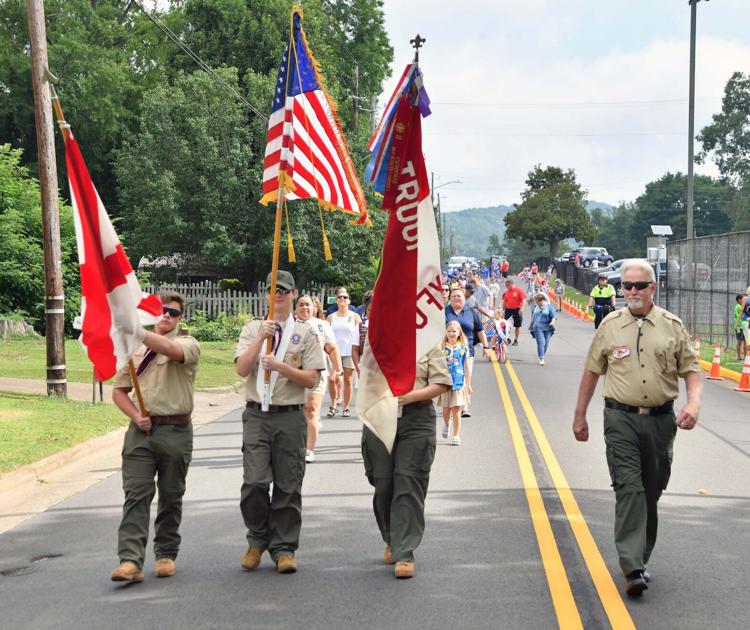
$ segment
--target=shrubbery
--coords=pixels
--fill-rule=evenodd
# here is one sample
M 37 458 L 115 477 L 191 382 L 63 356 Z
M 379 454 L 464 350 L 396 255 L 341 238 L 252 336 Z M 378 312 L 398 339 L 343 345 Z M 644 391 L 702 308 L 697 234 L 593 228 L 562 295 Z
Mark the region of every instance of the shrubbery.
M 209 319 L 204 311 L 198 310 L 193 315 L 187 325 L 188 333 L 200 341 L 237 341 L 242 328 L 247 322 L 251 321 L 252 317 L 248 314 L 229 315 L 222 313 L 214 319 Z

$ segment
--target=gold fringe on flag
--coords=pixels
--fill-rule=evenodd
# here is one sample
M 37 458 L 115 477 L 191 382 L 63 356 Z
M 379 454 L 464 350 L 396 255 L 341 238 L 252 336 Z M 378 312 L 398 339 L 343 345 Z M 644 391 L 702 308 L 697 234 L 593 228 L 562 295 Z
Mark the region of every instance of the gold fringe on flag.
M 321 223 L 323 245 L 324 249 L 324 256 L 326 261 L 330 261 L 333 260 L 332 254 L 329 242 L 325 228 L 323 214 L 323 209 L 321 204 L 319 202 L 319 211 Z
M 288 251 L 288 263 L 296 263 L 296 256 L 294 248 L 293 243 L 289 220 L 288 213 L 288 207 L 285 199 L 284 201 L 284 205 L 286 220 L 287 243 Z

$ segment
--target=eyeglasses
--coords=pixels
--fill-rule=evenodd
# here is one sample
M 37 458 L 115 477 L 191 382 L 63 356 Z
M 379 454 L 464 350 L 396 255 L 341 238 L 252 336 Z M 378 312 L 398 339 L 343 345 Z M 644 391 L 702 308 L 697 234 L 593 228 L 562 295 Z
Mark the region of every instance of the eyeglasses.
M 349 299 L 349 296 L 344 294 L 341 294 L 336 296 L 336 299 Z
M 290 289 L 285 289 L 280 287 L 276 287 L 276 295 L 287 295 L 291 293 L 293 291 Z M 271 287 L 267 287 L 266 291 L 267 295 L 271 293 Z
M 650 281 L 638 281 L 634 282 L 628 281 L 623 281 L 622 285 L 625 290 L 631 290 L 634 288 L 639 291 L 643 290 L 647 288 L 654 283 Z
M 163 314 L 174 318 L 178 317 L 182 315 L 182 311 L 171 307 L 163 306 L 162 311 Z

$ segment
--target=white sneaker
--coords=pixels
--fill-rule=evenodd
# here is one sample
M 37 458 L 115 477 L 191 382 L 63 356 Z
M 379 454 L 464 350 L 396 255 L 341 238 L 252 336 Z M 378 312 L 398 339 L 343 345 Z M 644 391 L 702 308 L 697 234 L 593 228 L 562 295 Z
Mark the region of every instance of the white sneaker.
M 315 457 L 314 452 L 310 450 L 306 450 L 306 454 L 305 459 L 306 463 L 312 463 L 315 461 Z
M 544 359 L 539 359 L 539 365 L 545 365 L 545 363 Z
M 443 439 L 447 439 L 449 436 L 449 427 L 447 426 L 443 426 L 441 431 L 441 435 Z
M 454 436 L 452 439 L 451 444 L 454 446 L 460 446 L 461 442 L 461 440 L 459 436 Z

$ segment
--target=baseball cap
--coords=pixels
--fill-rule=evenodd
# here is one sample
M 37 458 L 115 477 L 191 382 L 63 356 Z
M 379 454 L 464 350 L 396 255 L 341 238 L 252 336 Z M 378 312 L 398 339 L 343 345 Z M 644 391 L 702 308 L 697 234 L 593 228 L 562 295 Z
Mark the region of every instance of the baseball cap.
M 277 286 L 288 290 L 292 290 L 296 288 L 295 283 L 294 277 L 290 272 L 282 270 L 277 271 Z M 268 273 L 266 280 L 266 284 L 271 287 L 272 279 L 272 273 Z
M 471 282 L 467 282 L 465 285 L 465 290 L 474 292 L 475 291 L 475 287 L 473 283 Z

